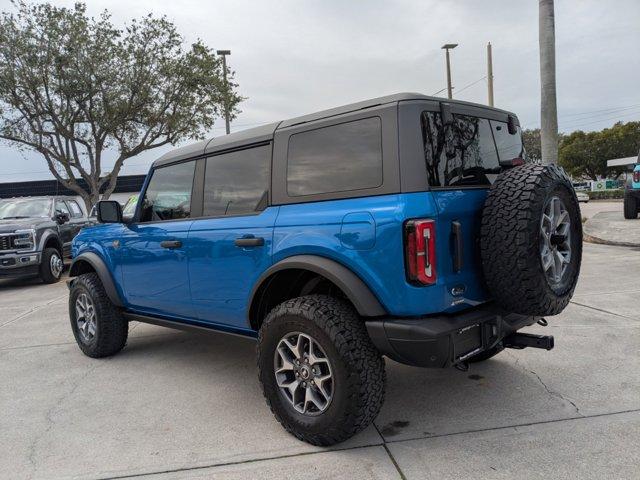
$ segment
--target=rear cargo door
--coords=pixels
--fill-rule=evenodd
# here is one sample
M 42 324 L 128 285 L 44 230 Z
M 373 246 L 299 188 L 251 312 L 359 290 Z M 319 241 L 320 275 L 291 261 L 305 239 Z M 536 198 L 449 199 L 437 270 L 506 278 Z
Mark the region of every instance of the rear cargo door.
M 439 112 L 423 112 L 421 116 L 421 126 L 423 134 L 425 157 L 428 179 L 438 211 L 436 237 L 438 281 L 446 286 L 450 297 L 451 306 L 460 305 L 471 305 L 486 300 L 482 279 L 482 269 L 479 248 L 479 235 L 482 209 L 488 189 L 501 170 L 490 120 L 472 112 L 456 110 L 453 104 L 449 117 Z

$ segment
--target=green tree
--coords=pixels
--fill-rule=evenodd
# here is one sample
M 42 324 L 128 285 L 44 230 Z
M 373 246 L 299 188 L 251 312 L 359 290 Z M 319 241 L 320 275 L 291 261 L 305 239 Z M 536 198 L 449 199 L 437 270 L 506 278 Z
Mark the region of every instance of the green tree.
M 227 105 L 233 117 L 241 100 L 232 79 L 225 85 L 221 58 L 199 40 L 188 46 L 173 24 L 164 17 L 158 18 L 151 15 L 131 21 L 122 28 L 115 27 L 107 10 L 97 18 L 87 16 L 85 3 L 78 3 L 72 8 L 13 1 L 14 11 L 0 14 L 0 138 L 19 146 L 42 154 L 51 172 L 58 181 L 81 196 L 89 208 L 101 198 L 108 198 L 115 187 L 118 174 L 126 160 L 144 151 L 183 140 L 203 138 Z M 115 154 L 115 163 L 108 172 L 103 169 L 104 157 Z M 84 179 L 85 187 L 77 182 Z
M 535 129 L 528 129 L 522 130 L 522 139 L 526 154 L 527 160 L 532 161 L 535 163 L 541 163 L 542 157 L 541 144 L 540 131 L 539 127 Z
M 614 125 L 599 132 L 590 132 L 576 131 L 564 137 L 560 146 L 559 163 L 572 175 L 578 177 L 585 177 L 595 180 L 606 177 L 612 173 L 617 176 L 624 172 L 624 167 L 613 169 L 607 168 L 607 160 L 634 156 L 638 155 L 640 147 L 640 122 L 619 122 Z

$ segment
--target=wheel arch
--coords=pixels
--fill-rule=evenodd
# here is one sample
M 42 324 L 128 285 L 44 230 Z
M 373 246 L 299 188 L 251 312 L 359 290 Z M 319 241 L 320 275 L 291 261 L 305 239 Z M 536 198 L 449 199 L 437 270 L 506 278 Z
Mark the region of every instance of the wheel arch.
M 124 306 L 116 287 L 110 272 L 103 259 L 97 254 L 93 252 L 86 252 L 77 256 L 72 262 L 69 273 L 69 277 L 75 277 L 85 273 L 95 272 L 99 277 L 108 296 L 110 301 L 115 305 L 119 307 Z
M 329 258 L 313 255 L 297 255 L 283 259 L 273 265 L 260 276 L 253 289 L 249 298 L 248 320 L 252 328 L 258 329 L 264 317 L 272 307 L 293 296 L 281 293 L 277 296 L 278 300 L 269 300 L 270 294 L 284 285 L 291 286 L 290 290 L 296 291 L 295 287 L 288 282 L 302 279 L 305 275 L 313 277 L 310 281 L 319 279 L 325 280 L 337 288 L 354 307 L 359 315 L 366 317 L 374 317 L 386 315 L 386 310 L 371 290 L 358 275 L 342 264 Z M 310 292 L 297 292 L 305 295 Z
M 56 248 L 59 252 L 61 256 L 64 254 L 63 249 L 63 243 L 55 232 L 50 230 L 45 232 L 40 242 L 41 246 L 40 250 L 42 251 L 46 248 Z

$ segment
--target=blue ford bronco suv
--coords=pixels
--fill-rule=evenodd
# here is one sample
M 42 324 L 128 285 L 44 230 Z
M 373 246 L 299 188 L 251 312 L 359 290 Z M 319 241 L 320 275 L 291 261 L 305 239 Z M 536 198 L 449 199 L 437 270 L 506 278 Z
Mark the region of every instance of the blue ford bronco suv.
M 74 239 L 69 302 L 71 327 L 81 351 L 94 358 L 117 354 L 126 344 L 129 321 L 137 321 L 177 328 L 207 329 L 256 338 L 259 376 L 268 405 L 284 428 L 300 439 L 316 445 L 330 445 L 345 440 L 370 424 L 379 412 L 385 395 L 385 357 L 419 367 L 467 367 L 467 363 L 489 359 L 506 348 L 553 348 L 553 337 L 517 332 L 563 310 L 573 294 L 581 263 L 582 235 L 578 203 L 570 179 L 557 167 L 526 164 L 517 116 L 498 109 L 415 94 L 397 94 L 299 117 L 179 148 L 158 159 L 150 169 L 133 219 L 124 220 L 118 202 L 99 202 L 97 226 L 85 229 Z

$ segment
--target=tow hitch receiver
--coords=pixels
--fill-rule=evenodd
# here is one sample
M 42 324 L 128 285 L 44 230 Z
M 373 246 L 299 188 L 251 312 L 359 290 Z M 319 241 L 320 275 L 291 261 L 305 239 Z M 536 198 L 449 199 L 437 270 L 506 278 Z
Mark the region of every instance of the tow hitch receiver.
M 514 333 L 504 338 L 503 345 L 508 348 L 521 349 L 528 347 L 538 348 L 547 350 L 551 350 L 554 346 L 554 336 L 539 335 L 524 333 Z

